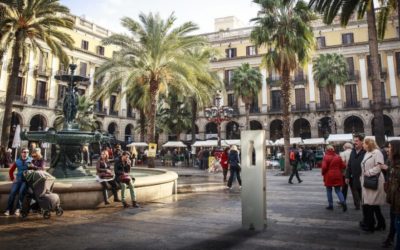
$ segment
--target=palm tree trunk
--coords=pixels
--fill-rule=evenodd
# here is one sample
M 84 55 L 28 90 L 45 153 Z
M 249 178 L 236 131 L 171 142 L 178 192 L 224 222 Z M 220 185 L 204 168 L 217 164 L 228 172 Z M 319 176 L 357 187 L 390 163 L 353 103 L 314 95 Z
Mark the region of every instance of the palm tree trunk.
M 398 27 L 400 24 L 400 0 L 397 0 L 397 8 L 398 22 Z M 398 32 L 398 37 L 400 41 L 400 32 Z
M 289 111 L 290 103 L 290 73 L 289 68 L 285 67 L 282 73 L 282 88 L 281 86 L 283 105 L 283 133 L 284 141 L 285 163 L 285 169 L 284 174 L 288 176 L 291 172 L 291 167 L 289 159 L 290 139 L 290 115 Z
M 150 81 L 150 107 L 148 121 L 148 134 L 147 132 L 148 138 L 148 143 L 155 143 L 155 125 L 157 106 L 158 96 L 159 86 L 159 82 L 154 79 Z M 153 157 L 149 157 L 148 160 L 148 167 L 150 168 L 154 168 L 155 166 L 155 158 Z
M 13 102 L 16 92 L 16 88 L 18 81 L 19 70 L 21 63 L 22 59 L 19 52 L 23 35 L 20 31 L 16 33 L 16 39 L 14 44 L 12 54 L 12 71 L 8 83 L 5 102 L 5 108 L 3 122 L 1 138 L 1 145 L 7 147 L 8 145 L 10 130 L 12 116 L 12 112 Z
M 193 144 L 194 144 L 196 140 L 196 128 L 197 110 L 197 102 L 195 98 L 193 96 L 192 98 L 192 107 L 191 105 L 192 111 L 191 129 L 192 143 Z
M 336 134 L 337 130 L 336 132 L 335 114 L 335 107 L 334 94 L 334 90 L 333 88 L 329 90 L 330 100 L 330 119 L 331 123 L 330 124 L 331 134 Z
M 244 129 L 248 130 L 250 129 L 249 122 L 249 113 L 250 105 L 247 101 L 245 104 L 246 122 L 245 120 L 246 124 L 246 128 Z
M 145 141 L 146 127 L 146 123 L 144 110 L 142 109 L 139 110 L 140 114 L 140 119 L 139 117 L 140 123 L 140 141 L 143 142 Z
M 381 74 L 379 66 L 378 51 L 378 44 L 376 24 L 375 15 L 374 4 L 371 0 L 371 8 L 367 8 L 367 21 L 368 25 L 369 47 L 371 64 L 372 70 L 371 74 L 372 78 L 372 91 L 373 103 L 372 110 L 374 117 L 373 121 L 374 123 L 375 135 L 376 141 L 379 146 L 383 146 L 384 142 L 385 142 L 384 131 L 383 112 L 382 108 L 381 85 L 380 78 Z

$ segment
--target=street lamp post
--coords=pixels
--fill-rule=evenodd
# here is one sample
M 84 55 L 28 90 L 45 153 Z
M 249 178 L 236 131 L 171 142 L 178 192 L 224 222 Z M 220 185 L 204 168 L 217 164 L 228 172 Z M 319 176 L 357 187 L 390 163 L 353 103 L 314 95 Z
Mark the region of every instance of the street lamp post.
M 228 106 L 223 106 L 222 95 L 220 90 L 218 90 L 216 95 L 215 97 L 215 101 L 214 106 L 207 108 L 204 110 L 205 116 L 206 117 L 208 121 L 214 122 L 217 124 L 218 136 L 218 147 L 221 148 L 221 124 L 223 121 L 227 121 L 232 119 L 233 115 L 233 108 L 232 108 Z

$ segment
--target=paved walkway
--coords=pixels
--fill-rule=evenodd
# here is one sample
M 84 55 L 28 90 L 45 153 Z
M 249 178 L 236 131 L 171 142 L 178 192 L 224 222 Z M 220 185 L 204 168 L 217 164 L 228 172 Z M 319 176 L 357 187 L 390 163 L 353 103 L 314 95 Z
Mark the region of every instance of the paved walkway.
M 15 217 L 0 217 L 0 249 L 64 249 L 227 249 L 380 249 L 380 244 L 385 238 L 387 232 L 377 232 L 373 234 L 367 234 L 359 230 L 358 223 L 361 217 L 360 211 L 354 210 L 353 205 L 349 203 L 349 211 L 344 214 L 338 206 L 332 211 L 325 210 L 326 197 L 319 170 L 300 172 L 304 183 L 291 185 L 287 183 L 287 177 L 277 175 L 278 172 L 270 171 L 267 175 L 267 229 L 262 232 L 253 232 L 241 229 L 241 213 L 240 192 L 237 188 L 232 191 L 223 190 L 207 192 L 180 194 L 174 197 L 145 204 L 140 209 L 124 209 L 119 205 L 94 210 L 66 211 L 62 217 L 53 217 L 49 220 L 45 220 L 35 214 L 24 221 Z M 191 178 L 201 182 L 214 181 L 221 181 L 222 177 L 210 174 L 194 169 L 176 169 L 181 176 L 180 183 L 190 183 Z M 389 214 L 386 206 L 383 210 L 385 215 Z

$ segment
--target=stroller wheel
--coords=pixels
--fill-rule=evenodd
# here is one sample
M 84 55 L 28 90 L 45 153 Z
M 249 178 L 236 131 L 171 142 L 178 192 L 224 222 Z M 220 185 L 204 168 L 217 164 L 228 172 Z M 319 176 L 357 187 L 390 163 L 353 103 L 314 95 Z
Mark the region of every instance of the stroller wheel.
M 56 214 L 58 216 L 62 216 L 63 214 L 63 210 L 60 206 L 58 209 L 57 207 Z
M 24 212 L 21 213 L 21 218 L 23 218 L 23 219 L 27 217 L 28 215 L 28 213 Z
M 50 211 L 47 210 L 43 212 L 43 217 L 44 219 L 48 219 L 52 216 L 51 215 Z

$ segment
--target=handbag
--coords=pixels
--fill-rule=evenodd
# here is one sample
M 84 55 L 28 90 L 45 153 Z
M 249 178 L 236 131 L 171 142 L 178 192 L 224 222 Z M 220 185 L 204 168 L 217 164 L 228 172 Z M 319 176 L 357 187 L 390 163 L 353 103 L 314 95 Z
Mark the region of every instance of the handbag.
M 101 172 L 100 174 L 100 178 L 105 179 L 111 178 L 115 176 L 109 171 L 105 171 L 107 172 Z
M 376 190 L 378 189 L 378 185 L 380 173 L 378 175 L 368 176 L 364 176 L 364 181 L 363 186 L 368 189 Z
M 131 176 L 129 176 L 129 175 L 125 173 L 121 175 L 119 179 L 120 179 L 120 182 L 127 184 L 129 184 L 132 180 Z

